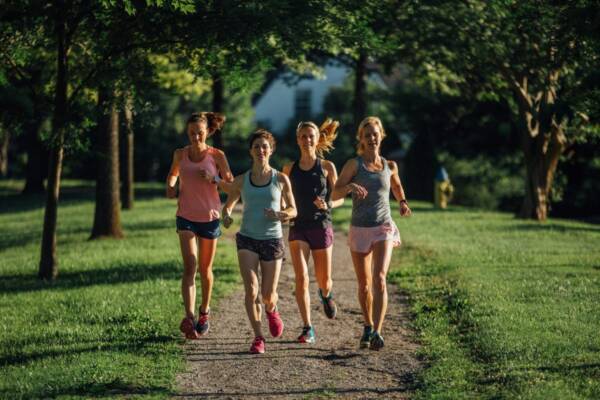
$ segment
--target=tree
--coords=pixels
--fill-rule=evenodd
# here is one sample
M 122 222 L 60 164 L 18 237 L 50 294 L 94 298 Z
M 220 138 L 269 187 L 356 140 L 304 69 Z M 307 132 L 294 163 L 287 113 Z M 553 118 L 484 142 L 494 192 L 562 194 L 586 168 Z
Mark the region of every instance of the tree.
M 457 91 L 464 95 L 507 99 L 512 106 L 516 124 L 521 129 L 521 147 L 526 165 L 525 193 L 519 217 L 543 220 L 547 218 L 554 176 L 559 160 L 587 113 L 585 102 L 575 101 L 581 80 L 597 67 L 599 59 L 595 40 L 582 36 L 582 28 L 598 27 L 597 6 L 594 1 L 560 2 L 551 3 L 529 0 L 525 1 L 480 1 L 464 2 L 442 1 L 433 6 L 425 2 L 406 2 L 397 14 L 398 23 L 405 29 L 397 55 L 410 62 L 442 90 Z

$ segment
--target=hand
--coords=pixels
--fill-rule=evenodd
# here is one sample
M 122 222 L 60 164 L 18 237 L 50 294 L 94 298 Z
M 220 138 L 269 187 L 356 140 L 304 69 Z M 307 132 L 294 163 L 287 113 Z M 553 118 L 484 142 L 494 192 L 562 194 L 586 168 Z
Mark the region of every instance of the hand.
M 328 205 L 326 201 L 323 199 L 317 196 L 313 202 L 313 203 L 318 209 L 322 210 L 326 210 L 328 209 Z
M 363 186 L 353 183 L 349 183 L 346 187 L 348 191 L 349 192 L 353 194 L 359 199 L 363 199 L 367 197 L 368 193 L 368 192 Z
M 215 177 L 206 171 L 207 170 L 202 169 L 199 173 L 200 177 L 205 180 L 209 183 L 213 183 Z
M 407 203 L 408 202 L 403 201 L 401 202 L 400 203 L 400 215 L 403 217 L 409 217 L 412 213 L 412 212 Z
M 265 208 L 264 211 L 265 216 L 270 219 L 282 221 L 285 220 L 286 214 L 281 212 L 276 211 L 270 208 Z
M 172 199 L 177 197 L 178 195 L 178 191 L 176 186 L 167 186 L 166 193 L 166 197 Z
M 230 214 L 228 213 L 224 213 L 222 220 L 223 225 L 226 229 L 230 227 L 233 221 L 233 220 Z

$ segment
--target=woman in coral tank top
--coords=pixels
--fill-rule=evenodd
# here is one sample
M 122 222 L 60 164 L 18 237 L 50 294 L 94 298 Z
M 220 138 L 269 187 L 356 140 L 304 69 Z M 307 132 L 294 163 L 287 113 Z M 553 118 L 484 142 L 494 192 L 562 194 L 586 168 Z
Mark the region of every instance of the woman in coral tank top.
M 180 329 L 188 339 L 197 339 L 202 335 L 206 334 L 209 328 L 209 306 L 213 282 L 212 266 L 217 246 L 217 239 L 221 234 L 219 225 L 221 205 L 218 190 L 232 182 L 233 178 L 225 154 L 221 151 L 208 145 L 205 140 L 225 123 L 225 118 L 222 114 L 206 112 L 192 114 L 185 125 L 190 144 L 186 147 L 175 150 L 171 167 L 167 180 L 166 195 L 170 198 L 178 197 L 178 204 L 176 222 L 184 268 L 181 288 L 185 311 L 185 316 L 181 322 Z M 194 313 L 195 309 L 196 293 L 195 278 L 197 269 L 200 273 L 202 293 L 202 299 L 198 315 Z

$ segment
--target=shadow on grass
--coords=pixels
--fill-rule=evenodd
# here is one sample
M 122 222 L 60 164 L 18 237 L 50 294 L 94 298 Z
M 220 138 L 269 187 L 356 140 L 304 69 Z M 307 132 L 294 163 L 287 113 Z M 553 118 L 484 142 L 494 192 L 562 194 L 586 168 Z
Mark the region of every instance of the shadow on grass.
M 570 226 L 558 223 L 546 222 L 547 223 L 529 224 L 523 224 L 515 225 L 507 229 L 514 230 L 522 231 L 541 232 L 546 232 L 553 231 L 563 233 L 578 232 L 589 232 L 596 233 L 600 234 L 600 226 Z M 503 230 L 507 230 L 504 227 Z
M 143 264 L 125 265 L 117 267 L 61 272 L 55 281 L 49 282 L 40 280 L 36 276 L 20 274 L 0 275 L 0 294 L 18 293 L 45 290 L 66 290 L 96 285 L 119 284 L 161 279 L 170 280 L 177 280 L 181 278 L 182 269 L 176 261 L 154 264 Z M 236 282 L 237 273 L 221 268 L 215 268 L 213 272 L 217 281 L 225 283 L 231 283 Z
M 174 337 L 165 335 L 155 335 L 157 336 L 136 337 L 131 340 L 126 342 L 122 341 L 109 344 L 97 340 L 93 341 L 82 341 L 72 343 L 73 348 L 48 349 L 44 351 L 34 352 L 27 354 L 10 354 L 0 358 L 0 365 L 5 366 L 11 366 L 23 364 L 47 358 L 53 358 L 86 353 L 94 353 L 112 352 L 138 354 L 143 351 L 146 355 L 151 352 L 147 347 L 154 344 L 160 344 L 177 341 L 178 339 Z

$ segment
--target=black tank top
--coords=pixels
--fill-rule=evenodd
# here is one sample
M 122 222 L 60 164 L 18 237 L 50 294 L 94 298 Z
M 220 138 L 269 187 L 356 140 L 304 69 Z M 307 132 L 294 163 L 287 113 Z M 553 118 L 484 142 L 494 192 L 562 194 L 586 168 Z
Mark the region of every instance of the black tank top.
M 306 172 L 299 167 L 299 160 L 295 161 L 290 172 L 290 181 L 297 209 L 297 217 L 291 221 L 292 226 L 299 229 L 308 229 L 325 228 L 331 224 L 331 213 L 329 208 L 326 210 L 321 210 L 316 207 L 313 202 L 318 196 L 330 204 L 331 190 L 321 164 L 321 160 L 318 157 L 312 168 Z

